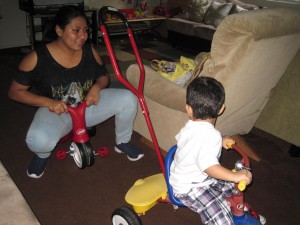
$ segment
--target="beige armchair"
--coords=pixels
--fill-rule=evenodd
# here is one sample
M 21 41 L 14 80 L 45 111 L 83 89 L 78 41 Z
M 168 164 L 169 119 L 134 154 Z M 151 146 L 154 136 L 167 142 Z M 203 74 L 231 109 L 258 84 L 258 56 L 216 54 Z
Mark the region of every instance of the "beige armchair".
M 253 127 L 261 112 L 271 96 L 272 90 L 276 85 L 292 60 L 300 47 L 300 11 L 289 8 L 274 8 L 272 9 L 263 9 L 234 14 L 226 17 L 217 28 L 212 40 L 211 57 L 205 62 L 201 75 L 214 77 L 224 85 L 226 93 L 226 109 L 223 115 L 218 118 L 216 125 L 223 135 L 233 136 L 237 138 L 237 142 L 247 148 L 249 147 L 236 135 L 248 133 Z M 146 76 L 144 91 L 145 99 L 149 108 L 150 116 L 160 147 L 166 151 L 176 143 L 175 136 L 188 119 L 185 110 L 185 89 L 165 79 L 149 67 L 145 66 Z M 133 128 L 146 139 L 151 140 L 144 117 L 140 109 Z M 137 65 L 131 65 L 128 69 L 126 75 L 128 80 L 136 87 L 139 79 L 139 70 Z M 248 155 L 256 160 L 260 159 L 259 155 L 249 148 Z
M 29 206 L 21 192 L 8 173 L 8 172 L 0 160 L 0 200 L 1 198 L 0 207 L 0 217 L 1 219 L 0 224 L 14 225 L 17 224 L 36 225 L 40 225 L 40 223 Z

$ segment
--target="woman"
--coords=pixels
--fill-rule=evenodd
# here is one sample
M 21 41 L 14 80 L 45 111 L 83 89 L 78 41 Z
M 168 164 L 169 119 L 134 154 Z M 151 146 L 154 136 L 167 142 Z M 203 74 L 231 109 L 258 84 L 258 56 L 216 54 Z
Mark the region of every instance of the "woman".
M 132 135 L 133 124 L 137 110 L 137 99 L 130 91 L 122 89 L 105 89 L 109 83 L 109 77 L 101 59 L 96 50 L 86 42 L 88 37 L 88 20 L 82 11 L 77 6 L 63 6 L 57 14 L 54 20 L 50 35 L 46 35 L 50 41 L 48 44 L 44 44 L 29 54 L 20 62 L 19 67 L 18 74 L 12 82 L 8 94 L 11 99 L 27 105 L 39 107 L 35 115 L 27 134 L 26 141 L 29 148 L 35 155 L 27 170 L 27 176 L 34 178 L 39 178 L 43 175 L 47 160 L 60 139 L 72 130 L 72 122 L 70 116 L 67 112 L 67 105 L 75 106 L 80 102 L 85 99 L 87 103 L 86 115 L 86 125 L 90 127 L 98 124 L 115 115 L 116 152 L 127 154 L 128 159 L 134 161 L 138 160 L 144 156 L 140 151 L 129 143 Z M 35 85 L 36 93 L 30 92 L 29 88 Z

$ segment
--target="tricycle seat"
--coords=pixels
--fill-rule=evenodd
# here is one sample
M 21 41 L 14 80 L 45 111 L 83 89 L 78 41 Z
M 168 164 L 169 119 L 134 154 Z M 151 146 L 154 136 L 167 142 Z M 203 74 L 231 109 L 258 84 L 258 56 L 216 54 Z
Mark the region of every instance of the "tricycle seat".
M 169 182 L 170 174 L 170 167 L 173 160 L 174 155 L 177 149 L 177 145 L 173 145 L 175 146 L 171 147 L 167 154 L 165 161 L 166 180 L 166 182 L 168 191 L 168 195 L 171 202 L 173 204 L 177 206 L 184 207 L 182 206 L 186 206 L 180 202 L 180 200 L 173 195 L 173 191 L 172 187 Z

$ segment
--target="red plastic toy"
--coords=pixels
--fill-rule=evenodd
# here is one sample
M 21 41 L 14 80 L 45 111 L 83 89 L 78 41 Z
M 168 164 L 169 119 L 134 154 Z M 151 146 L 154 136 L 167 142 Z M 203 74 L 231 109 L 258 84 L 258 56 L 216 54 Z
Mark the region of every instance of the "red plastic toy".
M 95 160 L 95 155 L 99 155 L 99 157 L 104 157 L 108 155 L 108 148 L 105 147 L 99 148 L 97 153 L 94 152 L 92 146 L 90 142 L 90 136 L 86 124 L 85 119 L 86 101 L 84 101 L 76 107 L 68 106 L 68 111 L 72 119 L 73 127 L 72 131 L 61 139 L 60 144 L 68 140 L 71 140 L 70 151 L 67 151 L 63 149 L 59 149 L 56 153 L 56 159 L 64 159 L 68 153 L 72 156 L 77 166 L 82 169 L 93 165 Z M 94 133 L 96 132 L 92 131 Z

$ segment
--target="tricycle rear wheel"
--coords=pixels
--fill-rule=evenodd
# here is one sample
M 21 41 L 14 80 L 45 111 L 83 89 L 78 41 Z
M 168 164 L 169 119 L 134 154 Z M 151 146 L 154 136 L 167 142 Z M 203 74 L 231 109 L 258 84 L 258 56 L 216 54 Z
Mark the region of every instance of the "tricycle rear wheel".
M 92 147 L 89 141 L 88 142 L 82 143 L 80 143 L 72 142 L 70 148 L 72 152 L 71 154 L 76 164 L 80 169 L 84 169 L 87 165 L 88 167 L 93 165 L 95 160 L 94 151 L 93 153 Z

